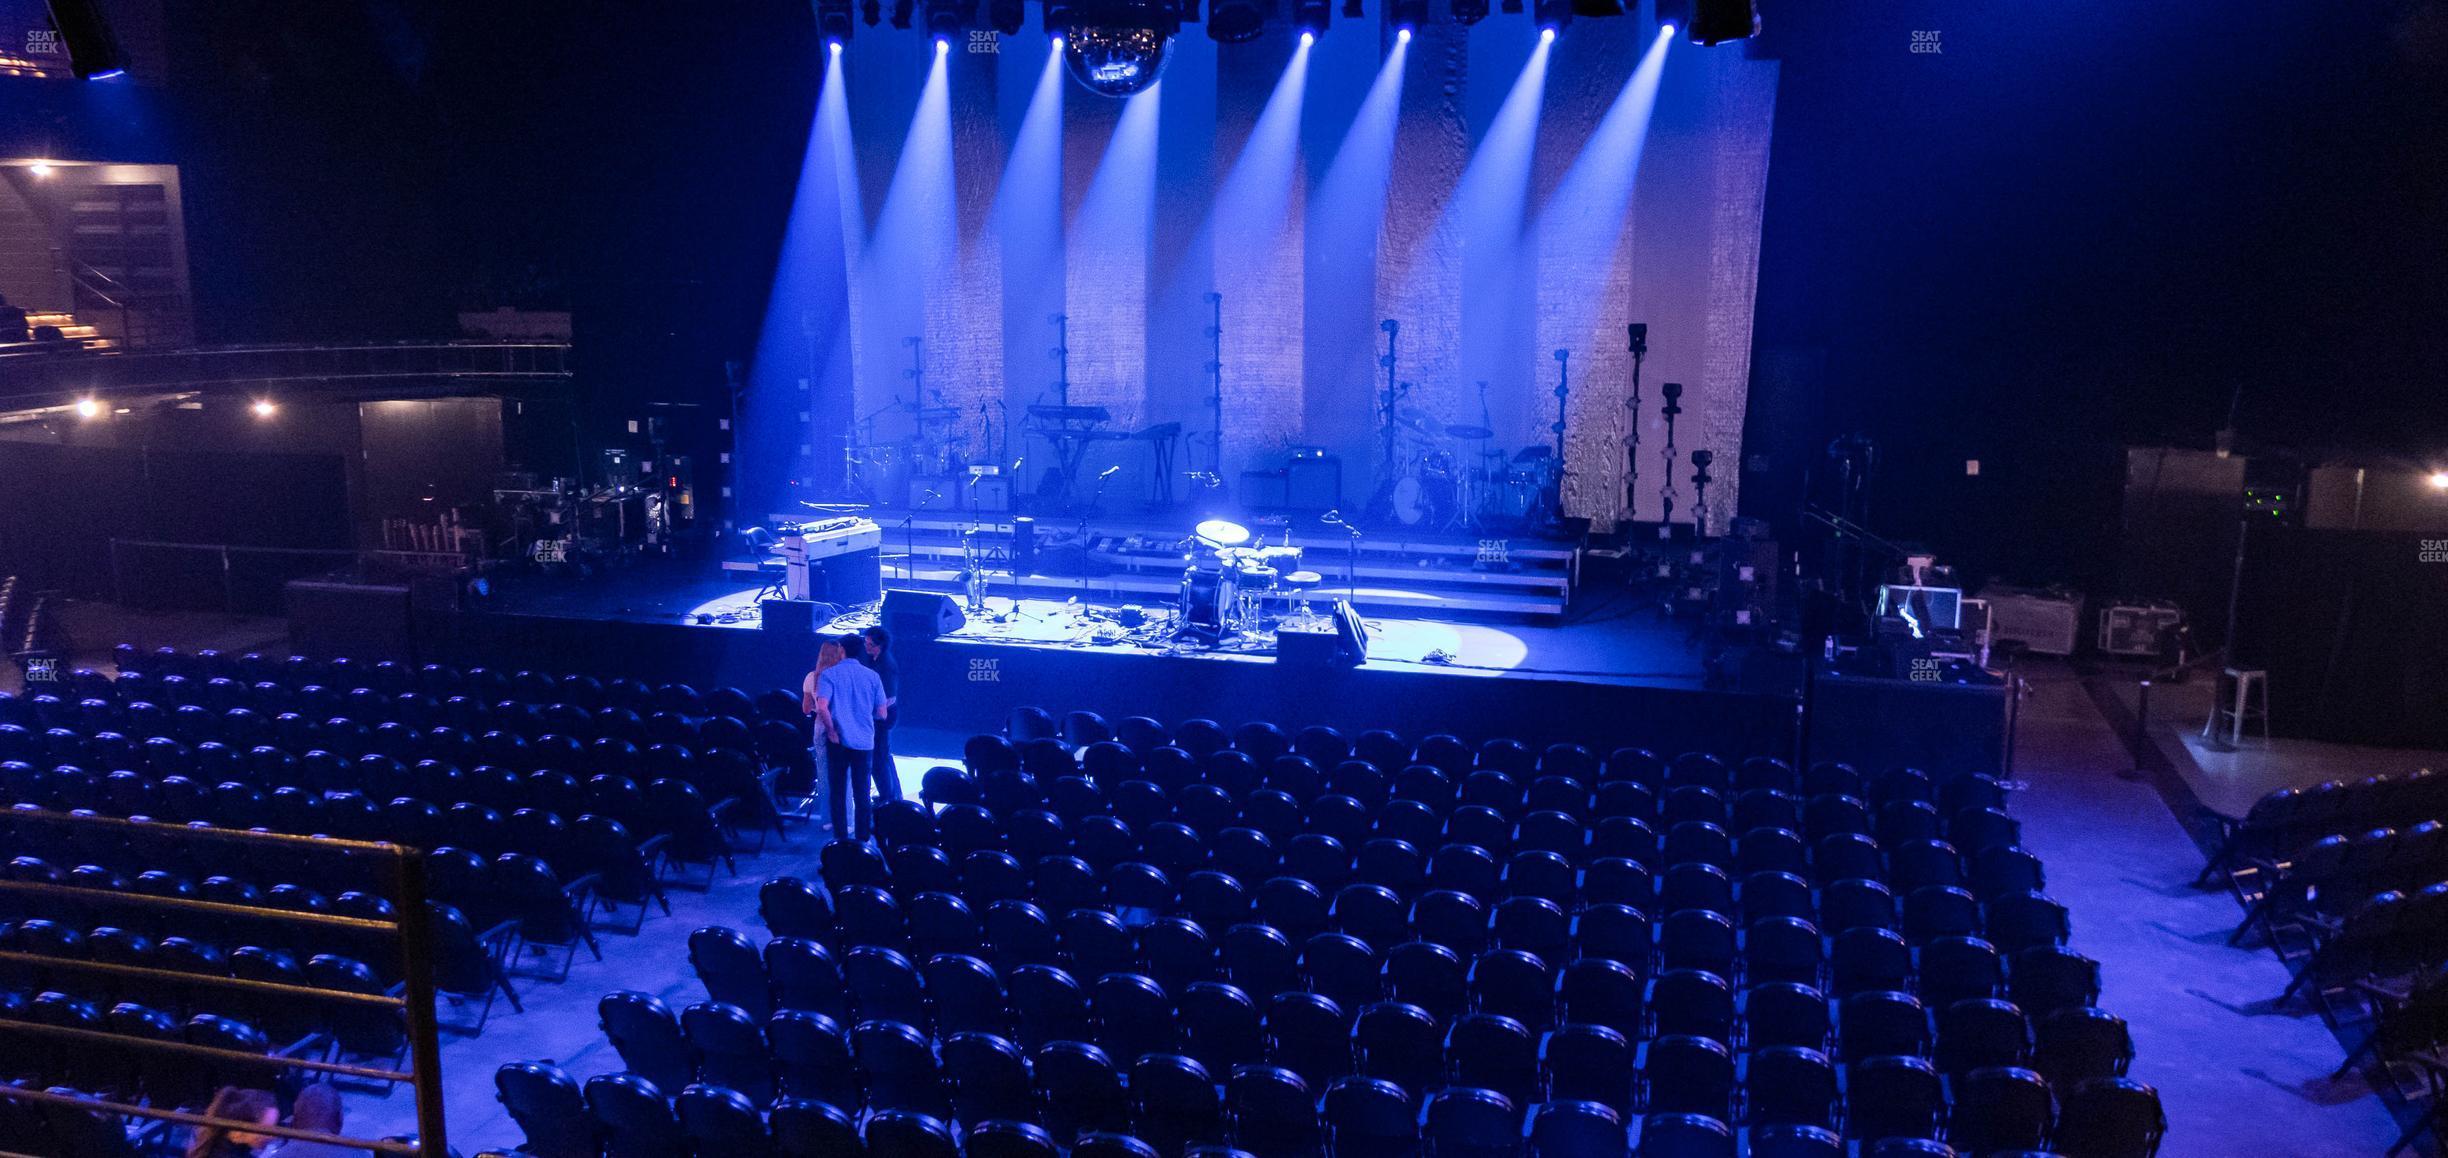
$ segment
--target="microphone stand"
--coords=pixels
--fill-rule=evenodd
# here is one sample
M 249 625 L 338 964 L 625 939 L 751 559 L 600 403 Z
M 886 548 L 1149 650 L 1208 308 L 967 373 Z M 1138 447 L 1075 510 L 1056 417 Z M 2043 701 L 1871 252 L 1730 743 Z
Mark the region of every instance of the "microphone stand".
M 915 583 L 914 520 L 920 508 L 911 508 L 901 521 L 905 541 L 905 551 L 903 564 L 904 580 Z M 932 503 L 940 500 L 943 495 L 930 487 L 925 493 L 923 503 Z
M 1636 519 L 1637 497 L 1637 468 L 1640 438 L 1638 422 L 1641 403 L 1641 371 L 1647 348 L 1647 323 L 1629 323 L 1627 327 L 1629 351 L 1632 357 L 1632 370 L 1629 396 L 1625 404 L 1628 414 L 1625 442 L 1626 456 L 1626 471 L 1624 489 L 1624 508 L 1621 521 L 1626 527 Z
M 1360 527 L 1341 518 L 1339 510 L 1333 510 L 1321 518 L 1324 525 L 1341 527 L 1347 535 L 1347 546 L 1345 573 L 1346 603 L 1356 598 L 1356 568 L 1357 556 L 1363 534 Z

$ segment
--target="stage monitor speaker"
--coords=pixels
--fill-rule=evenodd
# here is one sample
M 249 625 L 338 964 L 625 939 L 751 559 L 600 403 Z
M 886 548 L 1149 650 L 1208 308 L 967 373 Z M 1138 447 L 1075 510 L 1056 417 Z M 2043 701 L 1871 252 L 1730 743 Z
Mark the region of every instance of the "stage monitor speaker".
M 949 595 L 896 589 L 885 592 L 881 615 L 882 622 L 898 641 L 908 642 L 930 640 L 958 630 L 965 625 L 966 619 L 959 606 Z
M 850 605 L 873 602 L 882 596 L 880 548 L 870 548 L 810 561 L 810 595 L 818 600 Z
M 1347 600 L 1335 600 L 1326 613 L 1325 620 L 1279 624 L 1277 636 L 1277 663 L 1306 667 L 1357 666 L 1366 661 L 1366 627 Z
M 784 598 L 767 598 L 760 603 L 760 626 L 765 632 L 802 635 L 813 635 L 819 624 L 828 623 L 843 613 L 843 608 L 839 605 L 819 600 L 795 600 Z

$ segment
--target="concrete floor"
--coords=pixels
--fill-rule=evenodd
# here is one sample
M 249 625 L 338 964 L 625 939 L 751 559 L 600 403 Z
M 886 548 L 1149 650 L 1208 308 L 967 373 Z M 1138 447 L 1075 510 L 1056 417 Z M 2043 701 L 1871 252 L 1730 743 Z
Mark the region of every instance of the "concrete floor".
M 2043 672 L 2023 706 L 2016 773 L 2024 785 L 2010 806 L 2024 824 L 2025 843 L 2044 860 L 2050 893 L 2072 908 L 2074 948 L 2103 962 L 2103 1007 L 2128 1020 L 2137 1050 L 2132 1076 L 2158 1087 L 2170 1124 L 2162 1154 L 2174 1158 L 2238 1155 L 2309 1158 L 2380 1155 L 2400 1129 L 2374 1094 L 2358 1078 L 2330 1079 L 2343 1054 L 2335 1035 L 2301 1000 L 2281 1010 L 2270 1007 L 2289 976 L 2267 950 L 2227 948 L 2225 941 L 2241 914 L 2226 893 L 2191 888 L 2203 858 L 2150 784 L 2118 775 L 2132 764 L 2122 744 L 2073 677 Z

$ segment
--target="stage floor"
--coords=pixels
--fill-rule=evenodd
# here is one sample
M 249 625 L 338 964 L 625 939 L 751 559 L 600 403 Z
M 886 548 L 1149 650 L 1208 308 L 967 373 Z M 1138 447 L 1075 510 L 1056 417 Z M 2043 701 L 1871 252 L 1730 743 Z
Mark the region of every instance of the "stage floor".
M 1562 621 L 1552 624 L 1462 622 L 1428 617 L 1368 616 L 1369 658 L 1363 670 L 1429 672 L 1494 678 L 1521 676 L 1623 686 L 1701 687 L 1704 679 L 1703 648 L 1688 624 L 1670 620 L 1623 590 L 1587 585 Z M 712 630 L 759 630 L 758 589 L 697 566 L 656 563 L 578 581 L 525 578 L 502 583 L 478 608 L 492 613 L 664 624 L 697 624 Z M 1093 616 L 1121 605 L 1114 601 L 1057 600 L 989 595 L 990 617 L 973 620 L 945 641 L 962 645 L 1047 647 L 1272 663 L 1272 647 L 1236 640 L 1215 649 L 1167 642 L 1145 629 L 1130 634 Z M 829 631 L 850 631 L 877 622 L 869 607 L 820 626 Z M 1171 608 L 1141 601 L 1152 616 Z
M 2146 730 L 2155 751 L 2180 778 L 2201 806 L 2227 819 L 2241 819 L 2261 797 L 2280 789 L 2448 766 L 2448 752 L 2422 749 L 2394 749 L 2281 737 L 2267 740 L 2249 734 L 2244 745 L 2230 752 L 2211 748 L 2200 733 L 2210 710 L 2213 680 L 2199 677 L 2180 684 L 2161 682 L 2152 686 Z M 2119 680 L 2105 685 L 2129 713 L 2137 709 L 2139 698 L 2134 680 Z

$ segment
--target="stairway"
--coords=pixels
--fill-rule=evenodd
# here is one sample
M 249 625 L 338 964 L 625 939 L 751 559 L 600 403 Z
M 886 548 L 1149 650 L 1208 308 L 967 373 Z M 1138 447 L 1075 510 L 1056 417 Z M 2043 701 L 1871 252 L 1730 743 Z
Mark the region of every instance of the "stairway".
M 114 349 L 119 343 L 101 335 L 95 326 L 79 321 L 73 313 L 47 310 L 28 310 L 27 321 L 29 332 L 45 326 L 56 326 L 64 339 L 87 351 L 100 351 Z M 48 351 L 57 348 L 0 343 L 0 353 L 28 353 L 40 349 Z

